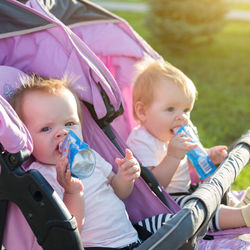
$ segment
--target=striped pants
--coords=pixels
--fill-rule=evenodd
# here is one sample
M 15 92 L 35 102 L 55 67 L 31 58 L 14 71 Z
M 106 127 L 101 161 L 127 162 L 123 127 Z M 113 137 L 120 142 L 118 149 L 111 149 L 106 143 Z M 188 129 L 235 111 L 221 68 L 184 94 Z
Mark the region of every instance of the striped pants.
M 148 218 L 147 218 L 137 223 L 138 225 L 143 227 L 144 228 L 148 231 L 152 233 L 154 233 L 161 227 L 170 219 L 175 215 L 173 214 L 160 214 L 152 217 Z M 218 216 L 220 208 L 219 206 L 215 214 L 212 218 L 209 225 L 209 229 L 214 232 L 220 230 L 220 228 L 218 220 Z M 188 196 L 184 195 L 183 196 L 173 197 L 177 203 L 181 208 L 186 200 L 184 198 Z

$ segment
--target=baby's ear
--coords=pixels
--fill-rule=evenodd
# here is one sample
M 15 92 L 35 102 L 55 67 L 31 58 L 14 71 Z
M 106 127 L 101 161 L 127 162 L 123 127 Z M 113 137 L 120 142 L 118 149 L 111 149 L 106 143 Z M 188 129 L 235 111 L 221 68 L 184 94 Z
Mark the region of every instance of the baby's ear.
M 139 101 L 137 103 L 136 101 L 135 108 L 136 109 L 134 109 L 138 119 L 141 121 L 139 122 L 144 122 L 145 120 L 145 116 L 146 108 L 143 102 Z

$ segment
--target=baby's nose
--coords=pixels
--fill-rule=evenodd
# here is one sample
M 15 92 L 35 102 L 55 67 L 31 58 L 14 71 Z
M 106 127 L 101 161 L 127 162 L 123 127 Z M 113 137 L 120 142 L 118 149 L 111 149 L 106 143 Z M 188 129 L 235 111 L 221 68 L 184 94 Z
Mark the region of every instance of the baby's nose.
M 56 138 L 58 138 L 66 136 L 68 132 L 66 129 L 59 129 L 56 134 L 56 136 L 55 134 Z
M 188 123 L 189 118 L 187 114 L 185 113 L 181 113 L 183 114 L 179 114 L 176 118 L 176 120 L 178 120 L 182 122 L 182 125 L 187 125 Z

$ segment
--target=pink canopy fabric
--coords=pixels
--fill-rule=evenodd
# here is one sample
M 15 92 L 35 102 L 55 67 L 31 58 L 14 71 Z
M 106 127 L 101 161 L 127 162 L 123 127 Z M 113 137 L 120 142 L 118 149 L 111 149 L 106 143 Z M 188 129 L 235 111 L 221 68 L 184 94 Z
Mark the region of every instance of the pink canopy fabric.
M 15 91 L 21 84 L 20 80 L 28 77 L 21 71 L 12 67 L 4 66 L 0 66 L 0 110 L 0 142 L 6 150 L 11 153 L 15 153 L 25 148 L 29 149 L 31 153 L 33 149 L 31 136 L 28 131 L 8 102 L 2 97 L 4 97 L 8 100 Z

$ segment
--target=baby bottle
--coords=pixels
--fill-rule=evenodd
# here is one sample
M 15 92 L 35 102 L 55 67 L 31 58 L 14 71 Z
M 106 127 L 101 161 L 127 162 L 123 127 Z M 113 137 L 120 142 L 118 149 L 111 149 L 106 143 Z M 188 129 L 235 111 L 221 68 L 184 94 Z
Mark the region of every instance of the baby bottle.
M 95 167 L 95 155 L 88 145 L 79 138 L 77 136 L 72 130 L 70 130 L 65 138 L 64 142 L 59 145 L 59 150 L 60 150 L 62 154 L 64 154 L 68 153 L 68 157 L 69 165 L 71 171 L 71 175 L 80 179 L 86 178 L 90 176 L 93 172 Z
M 185 135 L 191 138 L 191 142 L 196 144 L 198 145 L 196 148 L 192 149 L 187 152 L 187 156 L 188 158 L 195 168 L 201 180 L 202 180 L 208 177 L 214 173 L 216 169 L 216 167 L 211 160 L 208 155 L 206 151 L 200 142 L 192 126 L 188 125 L 184 125 L 178 129 L 176 133 L 177 134 L 183 131 Z

